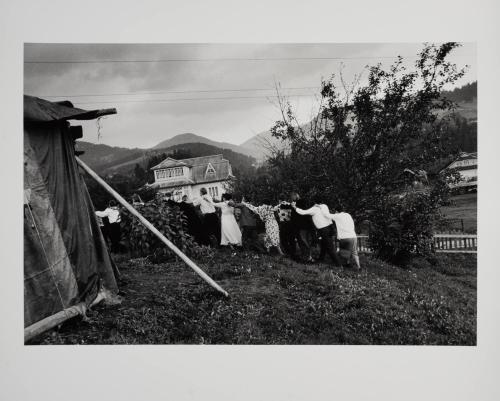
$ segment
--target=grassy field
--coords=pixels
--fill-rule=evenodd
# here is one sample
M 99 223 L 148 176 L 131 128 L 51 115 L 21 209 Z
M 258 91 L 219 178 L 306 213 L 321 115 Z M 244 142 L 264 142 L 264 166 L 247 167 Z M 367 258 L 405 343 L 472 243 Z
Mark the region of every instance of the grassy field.
M 442 208 L 441 211 L 450 222 L 454 229 L 461 229 L 461 224 L 460 220 L 463 220 L 464 227 L 464 231 L 468 233 L 477 233 L 477 193 L 467 194 L 454 196 L 450 205 Z
M 439 256 L 433 263 L 419 260 L 405 270 L 362 255 L 361 260 L 366 269 L 364 273 L 335 269 L 325 264 L 309 265 L 299 264 L 284 258 L 243 252 L 218 251 L 212 260 L 202 266 L 230 295 L 229 299 L 219 295 L 181 262 L 153 265 L 142 259 L 117 259 L 122 275 L 123 303 L 113 306 L 99 305 L 89 312 L 86 319 L 76 318 L 32 341 L 31 344 L 170 344 L 175 343 L 198 344 L 449 344 L 476 345 L 476 257 L 472 255 Z

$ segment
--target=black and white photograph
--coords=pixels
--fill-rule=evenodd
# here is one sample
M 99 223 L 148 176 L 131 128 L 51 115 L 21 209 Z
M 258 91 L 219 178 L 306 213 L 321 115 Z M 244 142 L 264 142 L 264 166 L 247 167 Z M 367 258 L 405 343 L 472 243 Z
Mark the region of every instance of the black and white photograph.
M 277 344 L 414 345 L 476 345 L 477 287 L 477 73 L 475 44 L 458 42 L 424 43 L 220 44 L 97 44 L 25 43 L 24 52 L 24 336 L 26 344 Z
M 0 309 L 0 399 L 16 401 L 89 401 L 97 398 L 112 401 L 327 401 L 460 401 L 500 399 L 498 380 L 500 315 L 498 253 L 498 153 L 500 138 L 497 134 L 500 55 L 498 48 L 500 3 L 493 0 L 345 1 L 332 0 L 244 2 L 222 0 L 175 2 L 171 0 L 0 1 L 1 174 L 2 194 Z

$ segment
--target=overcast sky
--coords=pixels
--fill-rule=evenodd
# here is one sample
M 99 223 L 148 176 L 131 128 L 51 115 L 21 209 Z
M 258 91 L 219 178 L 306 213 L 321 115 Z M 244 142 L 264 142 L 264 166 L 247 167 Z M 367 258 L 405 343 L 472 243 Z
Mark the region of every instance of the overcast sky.
M 52 100 L 71 100 L 75 106 L 87 109 L 116 107 L 119 113 L 101 120 L 101 136 L 98 140 L 96 121 L 84 123 L 84 140 L 116 146 L 147 148 L 178 134 L 191 132 L 214 140 L 240 144 L 256 134 L 269 129 L 281 115 L 275 103 L 275 81 L 281 85 L 297 112 L 300 122 L 307 122 L 317 109 L 317 99 L 321 80 L 342 69 L 346 81 L 351 81 L 355 75 L 363 72 L 365 66 L 380 62 L 387 67 L 399 54 L 412 65 L 423 44 L 155 44 L 25 44 L 24 93 Z M 455 50 L 450 58 L 459 66 L 470 65 L 467 74 L 458 84 L 460 85 L 477 80 L 475 44 L 464 44 L 461 48 Z M 80 61 L 80 63 L 25 63 L 30 61 Z

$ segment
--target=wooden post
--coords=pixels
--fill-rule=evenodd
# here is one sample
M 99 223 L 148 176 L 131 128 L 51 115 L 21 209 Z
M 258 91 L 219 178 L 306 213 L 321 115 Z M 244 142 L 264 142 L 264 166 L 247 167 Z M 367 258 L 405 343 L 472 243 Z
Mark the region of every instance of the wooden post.
M 73 317 L 80 315 L 84 315 L 87 308 L 84 302 L 73 306 L 56 313 L 41 320 L 24 329 L 24 337 L 25 343 L 31 339 L 48 330 L 60 324 Z
M 80 159 L 76 157 L 77 163 L 93 178 L 132 214 L 138 218 L 140 222 L 154 234 L 178 256 L 205 281 L 214 288 L 223 294 L 227 297 L 228 293 L 223 289 L 191 260 L 178 248 L 170 241 L 133 207 L 119 194 L 112 188 Z

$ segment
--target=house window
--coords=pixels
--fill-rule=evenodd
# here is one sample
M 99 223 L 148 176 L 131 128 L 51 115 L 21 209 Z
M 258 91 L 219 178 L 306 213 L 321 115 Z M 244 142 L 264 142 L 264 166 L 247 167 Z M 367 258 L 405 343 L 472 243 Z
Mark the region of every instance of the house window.
M 219 198 L 218 187 L 209 187 L 208 189 L 209 193 L 212 198 Z
M 183 171 L 182 167 L 179 167 L 175 168 L 169 169 L 169 177 L 176 177 L 181 176 L 183 175 Z
M 182 167 L 178 167 L 176 168 L 164 169 L 160 170 L 156 170 L 156 179 L 160 180 L 163 179 L 172 178 L 176 177 L 183 176 L 183 169 Z
M 166 178 L 166 175 L 167 171 L 163 169 L 161 170 L 156 170 L 156 179 L 160 180 Z

